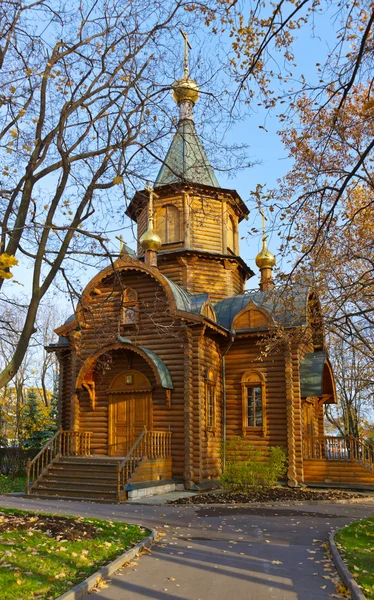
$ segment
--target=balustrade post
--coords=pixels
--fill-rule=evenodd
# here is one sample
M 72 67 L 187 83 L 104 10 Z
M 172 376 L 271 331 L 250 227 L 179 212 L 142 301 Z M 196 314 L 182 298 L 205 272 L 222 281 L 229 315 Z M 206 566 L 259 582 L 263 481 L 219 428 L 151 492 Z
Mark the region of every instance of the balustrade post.
M 30 457 L 27 461 L 26 467 L 27 469 L 26 489 L 26 493 L 28 494 L 29 493 L 30 483 L 30 468 L 31 462 Z
M 118 502 L 120 502 L 121 496 L 121 472 L 120 463 L 117 463 L 117 498 Z

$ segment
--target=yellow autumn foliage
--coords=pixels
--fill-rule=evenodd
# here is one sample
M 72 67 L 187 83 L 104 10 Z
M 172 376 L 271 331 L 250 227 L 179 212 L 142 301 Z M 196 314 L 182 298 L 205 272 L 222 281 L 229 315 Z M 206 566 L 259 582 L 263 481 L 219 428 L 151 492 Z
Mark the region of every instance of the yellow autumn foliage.
M 5 279 L 9 279 L 13 277 L 12 273 L 11 272 L 7 270 L 14 266 L 18 265 L 18 261 L 14 256 L 6 254 L 7 253 L 1 253 L 0 256 L 0 278 Z

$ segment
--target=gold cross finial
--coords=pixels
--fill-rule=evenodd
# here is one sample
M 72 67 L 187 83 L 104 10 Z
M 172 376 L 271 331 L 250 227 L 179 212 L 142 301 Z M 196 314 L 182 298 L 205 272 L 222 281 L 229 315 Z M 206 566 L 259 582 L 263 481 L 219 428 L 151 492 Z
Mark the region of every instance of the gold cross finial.
M 153 201 L 154 197 L 158 198 L 159 196 L 154 192 L 154 188 L 151 186 L 147 187 L 145 187 L 145 189 L 149 194 L 148 216 L 149 224 L 149 228 L 153 229 Z
M 264 213 L 264 210 L 262 209 L 258 212 L 260 212 L 262 219 L 262 240 L 265 241 L 266 241 L 267 238 L 265 225 L 265 221 L 267 221 L 267 219 Z
M 189 42 L 187 33 L 180 29 L 180 32 L 184 39 L 184 78 L 188 80 L 189 74 L 189 70 L 188 53 L 188 49 L 192 49 L 190 42 Z
M 122 234 L 121 233 L 118 237 L 117 235 L 115 239 L 119 240 L 120 244 L 120 253 L 122 252 L 124 244 L 124 242 Z

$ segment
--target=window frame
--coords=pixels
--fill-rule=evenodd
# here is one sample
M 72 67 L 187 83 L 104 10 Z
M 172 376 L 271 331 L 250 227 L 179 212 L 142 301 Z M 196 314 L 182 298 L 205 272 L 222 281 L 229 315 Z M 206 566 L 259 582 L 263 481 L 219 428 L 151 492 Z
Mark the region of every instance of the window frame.
M 137 325 L 139 319 L 139 315 L 138 306 L 139 306 L 138 299 L 138 295 L 136 291 L 132 288 L 126 288 L 122 293 L 120 313 L 120 324 L 125 327 L 131 327 Z M 133 321 L 126 322 L 126 314 L 129 309 L 135 313 L 135 317 Z M 126 297 L 129 296 L 129 292 L 134 296 L 127 300 Z
M 205 428 L 207 433 L 215 434 L 217 427 L 216 395 L 216 377 L 214 371 L 211 369 L 207 369 L 205 373 L 205 423 L 206 427 Z M 212 418 L 210 421 L 210 414 Z
M 229 251 L 234 255 L 238 254 L 237 253 L 237 237 L 236 239 L 237 231 L 237 226 L 236 221 L 233 215 L 229 212 L 227 215 L 227 219 L 226 226 L 227 230 L 226 239 L 226 243 L 227 251 Z M 232 231 L 232 241 L 233 247 L 231 248 L 229 244 L 229 231 Z
M 159 235 L 163 245 L 172 244 L 176 244 L 181 243 L 181 214 L 179 209 L 176 205 L 169 202 L 165 204 L 158 209 L 156 213 L 156 233 Z M 177 239 L 173 240 L 170 240 L 170 223 L 168 218 L 168 214 L 169 210 L 173 212 L 178 218 L 178 222 L 175 227 L 177 234 Z M 162 211 L 165 211 L 164 223 L 165 231 L 165 240 L 162 239 L 159 222 Z
M 249 434 L 266 435 L 266 386 L 263 374 L 257 371 L 251 371 L 247 371 L 243 374 L 241 382 L 242 388 L 242 429 L 243 435 Z M 253 425 L 248 425 L 248 389 L 254 389 L 259 387 L 261 390 L 261 406 L 262 422 L 261 426 Z M 255 397 L 253 394 L 254 407 L 256 406 L 255 401 Z M 257 413 L 254 410 L 254 415 Z

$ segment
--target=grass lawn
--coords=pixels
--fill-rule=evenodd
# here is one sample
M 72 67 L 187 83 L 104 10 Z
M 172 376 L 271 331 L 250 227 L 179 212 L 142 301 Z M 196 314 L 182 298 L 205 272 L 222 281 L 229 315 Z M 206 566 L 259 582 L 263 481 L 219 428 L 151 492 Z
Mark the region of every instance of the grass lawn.
M 374 518 L 369 518 L 365 520 L 351 524 L 340 531 L 335 537 L 340 552 L 346 563 L 349 570 L 362 589 L 367 599 L 374 600 Z
M 140 527 L 124 523 L 50 515 L 0 508 L 0 600 L 51 600 L 57 597 L 147 536 L 148 532 Z
M 26 487 L 26 476 L 12 478 L 12 477 L 0 474 L 0 494 L 12 492 L 24 492 Z

